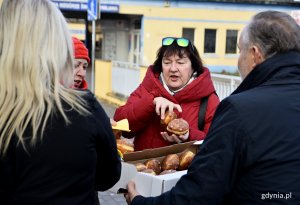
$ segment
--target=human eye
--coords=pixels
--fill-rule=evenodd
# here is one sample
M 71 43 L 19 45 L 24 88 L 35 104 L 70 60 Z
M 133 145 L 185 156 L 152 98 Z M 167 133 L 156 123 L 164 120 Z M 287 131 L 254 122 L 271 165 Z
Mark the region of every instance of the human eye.
M 75 68 L 79 68 L 80 67 L 80 63 L 75 63 Z
M 181 65 L 186 63 L 187 62 L 186 59 L 182 58 L 177 60 L 177 64 Z
M 171 61 L 169 60 L 163 60 L 163 64 L 166 64 L 167 65 L 171 63 Z

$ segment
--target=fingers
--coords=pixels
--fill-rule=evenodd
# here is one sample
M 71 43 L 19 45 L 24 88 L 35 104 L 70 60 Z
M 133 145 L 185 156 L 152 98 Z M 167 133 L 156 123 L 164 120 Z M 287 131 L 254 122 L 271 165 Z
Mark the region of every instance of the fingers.
M 155 111 L 157 115 L 160 115 L 160 109 L 161 105 L 160 101 L 160 97 L 156 97 L 155 99 L 154 97 L 153 103 L 155 106 Z
M 129 181 L 127 185 L 128 192 L 136 191 L 135 190 L 135 183 L 133 181 Z
M 136 190 L 135 183 L 133 181 L 129 181 L 127 185 L 127 187 L 128 193 L 126 194 L 124 194 L 124 196 L 126 200 L 127 203 L 130 204 L 134 198 L 135 197 L 138 195 L 140 195 Z
M 182 141 L 178 136 L 174 135 L 171 136 L 173 136 L 173 140 L 177 143 L 181 143 Z
M 182 109 L 180 105 L 178 104 L 174 104 L 174 108 L 175 108 L 180 112 L 182 112 Z
M 153 103 L 155 106 L 155 110 L 156 114 L 160 116 L 162 120 L 163 118 L 164 120 L 165 116 L 166 110 L 170 110 L 168 111 L 173 112 L 175 108 L 176 109 L 180 112 L 182 112 L 182 109 L 180 105 L 178 104 L 176 104 L 162 97 L 156 97 L 155 99 L 154 97 Z
M 164 119 L 165 117 L 165 113 L 167 108 L 167 104 L 163 104 L 161 107 L 160 111 L 161 119 Z
M 174 108 L 177 104 L 172 103 L 170 104 L 169 104 L 168 108 L 169 112 L 173 112 Z M 179 105 L 178 104 L 178 106 L 179 106 Z
M 180 143 L 183 141 L 179 138 L 180 137 L 174 134 L 170 135 L 166 132 L 161 132 L 161 137 L 162 135 L 163 139 L 169 142 L 172 142 L 175 143 L 173 142 Z
M 178 138 L 182 141 L 186 141 L 188 139 L 189 135 L 189 130 L 186 134 L 178 136 Z
M 165 141 L 169 141 L 168 138 L 168 134 L 166 132 L 162 132 L 160 133 L 163 138 Z
M 129 194 L 124 194 L 124 197 L 128 205 L 132 204 L 131 203 L 130 199 Z
M 116 126 L 117 124 L 116 120 L 115 122 L 112 118 L 110 118 L 110 122 L 112 126 Z

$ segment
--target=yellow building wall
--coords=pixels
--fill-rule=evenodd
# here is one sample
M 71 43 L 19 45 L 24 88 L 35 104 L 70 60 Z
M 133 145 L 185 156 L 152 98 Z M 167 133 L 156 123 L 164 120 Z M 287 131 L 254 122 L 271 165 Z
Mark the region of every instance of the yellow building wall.
M 238 55 L 225 55 L 226 37 L 226 30 L 238 30 L 240 32 L 245 25 L 256 12 L 254 11 L 230 10 L 195 8 L 184 8 L 162 7 L 152 7 L 138 6 L 120 5 L 120 13 L 127 14 L 134 14 L 143 15 L 143 26 L 142 30 L 143 34 L 141 41 L 143 42 L 143 54 L 142 65 L 147 66 L 153 63 L 156 57 L 156 53 L 161 44 L 161 40 L 163 37 L 170 36 L 178 37 L 182 36 L 182 28 L 191 28 L 195 29 L 194 39 L 194 43 L 198 50 L 205 64 L 209 65 L 232 66 L 236 66 L 236 62 Z M 216 44 L 216 52 L 213 54 L 204 54 L 204 29 L 217 29 Z
M 105 61 L 96 59 L 95 62 L 95 90 L 94 92 L 96 96 L 100 99 L 108 101 L 113 104 L 120 106 L 125 104 L 125 103 L 124 99 L 119 99 L 111 95 L 112 91 L 112 74 L 111 76 L 112 68 L 112 62 L 110 61 Z M 140 82 L 142 81 L 146 73 L 147 69 L 147 67 L 140 67 Z
M 112 82 L 111 78 L 111 74 L 112 64 L 110 61 L 104 61 L 95 59 L 95 93 L 98 97 L 102 98 L 106 96 L 108 92 L 111 92 L 111 82 Z
M 84 23 L 68 23 L 68 27 L 70 30 L 72 36 L 76 37 L 81 40 L 83 41 L 87 38 L 85 36 L 86 30 L 86 28 Z
M 108 61 L 98 60 L 96 58 L 95 63 L 95 88 L 94 92 L 97 97 L 98 98 L 102 100 L 107 101 L 112 104 L 114 104 L 118 106 L 124 105 L 125 101 L 114 97 L 109 94 L 112 93 L 112 78 L 111 74 L 112 68 L 112 61 Z

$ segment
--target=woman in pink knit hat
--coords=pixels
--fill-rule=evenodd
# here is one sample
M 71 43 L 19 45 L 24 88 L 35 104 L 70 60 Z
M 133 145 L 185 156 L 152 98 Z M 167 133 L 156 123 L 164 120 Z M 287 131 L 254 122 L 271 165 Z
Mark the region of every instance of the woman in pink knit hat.
M 88 50 L 82 41 L 81 41 L 75 37 L 72 37 L 74 49 L 74 61 L 75 65 L 74 74 L 74 82 L 73 87 L 77 89 L 88 89 L 88 84 L 85 79 L 86 74 L 86 70 L 90 62 L 89 53 L 88 55 Z

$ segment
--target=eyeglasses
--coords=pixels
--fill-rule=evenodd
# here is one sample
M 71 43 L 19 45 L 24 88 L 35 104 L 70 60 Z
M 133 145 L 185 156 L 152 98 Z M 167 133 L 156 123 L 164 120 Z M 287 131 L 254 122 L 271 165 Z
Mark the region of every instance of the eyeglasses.
M 177 45 L 181 47 L 188 47 L 190 43 L 191 45 L 193 50 L 194 50 L 193 46 L 190 41 L 189 39 L 183 38 L 167 37 L 166 37 L 162 39 L 162 45 L 165 46 L 171 46 L 169 45 L 173 44 L 174 41 L 176 41 Z

